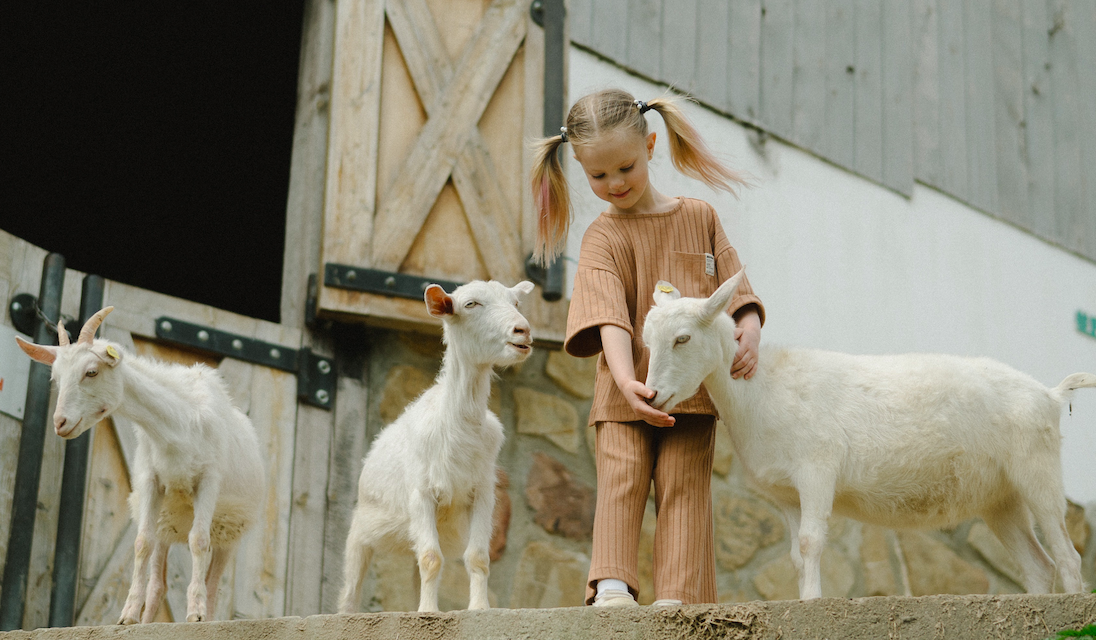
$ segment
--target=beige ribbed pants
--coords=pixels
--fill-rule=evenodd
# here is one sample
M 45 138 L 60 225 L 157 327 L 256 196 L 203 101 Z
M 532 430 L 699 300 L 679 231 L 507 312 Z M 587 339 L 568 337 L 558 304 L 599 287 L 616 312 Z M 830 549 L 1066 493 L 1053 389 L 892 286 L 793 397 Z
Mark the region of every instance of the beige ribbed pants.
M 654 427 L 644 422 L 597 422 L 596 436 L 597 500 L 594 520 L 592 557 L 585 602 L 592 605 L 598 580 L 613 578 L 626 582 L 633 595 L 638 598 L 637 553 L 643 517 L 653 478 L 655 490 L 656 523 L 653 557 L 655 599 L 677 599 L 686 604 L 716 602 L 711 483 L 715 436 L 715 417 L 706 415 L 675 415 L 676 426 L 665 428 Z

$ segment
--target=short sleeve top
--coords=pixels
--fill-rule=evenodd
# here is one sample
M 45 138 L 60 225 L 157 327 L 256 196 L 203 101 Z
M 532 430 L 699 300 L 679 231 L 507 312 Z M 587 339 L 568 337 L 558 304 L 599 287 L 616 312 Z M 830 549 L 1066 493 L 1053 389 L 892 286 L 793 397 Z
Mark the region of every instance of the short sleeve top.
M 603 354 L 599 326 L 608 324 L 621 327 L 631 335 L 632 353 L 638 381 L 646 380 L 649 352 L 642 340 L 643 322 L 653 302 L 652 293 L 658 280 L 667 280 L 688 297 L 708 297 L 726 280 L 741 269 L 737 254 L 727 239 L 714 209 L 707 202 L 680 197 L 677 205 L 668 212 L 649 214 L 626 214 L 602 213 L 588 228 L 583 238 L 569 313 L 564 348 L 572 356 L 583 357 L 598 356 L 594 397 L 589 419 L 590 424 L 600 421 L 633 421 L 639 419 L 617 387 Z M 755 305 L 763 324 L 765 317 L 764 307 L 745 277 L 729 309 L 731 315 L 748 305 Z M 716 410 L 702 386 L 698 393 L 675 408 L 674 413 L 716 415 Z

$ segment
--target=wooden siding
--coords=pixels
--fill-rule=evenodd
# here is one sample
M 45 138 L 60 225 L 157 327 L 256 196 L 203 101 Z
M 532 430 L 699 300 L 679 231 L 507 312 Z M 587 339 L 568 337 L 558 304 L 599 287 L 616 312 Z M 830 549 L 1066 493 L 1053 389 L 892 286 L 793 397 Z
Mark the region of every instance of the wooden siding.
M 696 96 L 700 101 L 908 196 L 916 179 L 1089 259 L 1096 260 L 1096 120 L 1086 115 L 1096 101 L 1096 6 L 1089 0 L 925 0 L 881 3 L 870 0 L 621 0 L 571 0 L 571 40 L 635 72 Z

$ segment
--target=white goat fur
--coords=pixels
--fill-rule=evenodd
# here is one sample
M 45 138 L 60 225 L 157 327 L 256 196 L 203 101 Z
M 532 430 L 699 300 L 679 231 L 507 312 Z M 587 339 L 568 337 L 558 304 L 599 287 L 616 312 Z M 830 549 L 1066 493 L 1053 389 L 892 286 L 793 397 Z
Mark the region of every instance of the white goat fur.
M 344 583 L 338 611 L 348 613 L 359 607 L 362 582 L 374 553 L 411 548 L 418 562 L 421 583 L 419 611 L 438 611 L 438 586 L 444 553 L 458 553 L 464 544 L 463 560 L 470 579 L 469 609 L 488 609 L 489 548 L 495 502 L 496 460 L 505 436 L 501 422 L 488 408 L 494 366 L 511 366 L 525 360 L 531 351 L 530 327 L 516 307 L 519 297 L 532 291 L 533 283 L 523 282 L 510 289 L 496 282 L 477 281 L 460 286 L 448 297 L 438 285 L 431 285 L 424 295 L 430 314 L 442 319 L 446 349 L 437 381 L 376 437 L 362 465 L 357 502 L 347 539 L 344 562 Z
M 112 307 L 105 308 L 87 322 L 78 341 L 70 345 L 62 329 L 61 347 L 36 345 L 19 340 L 20 345 L 34 360 L 51 365 L 58 396 L 54 419 L 55 433 L 66 439 L 75 438 L 96 423 L 113 414 L 129 419 L 135 426 L 137 444 L 132 472 L 131 513 L 138 526 L 132 583 L 118 623 L 153 622 L 165 591 L 167 552 L 172 543 L 188 543 L 192 556 L 192 575 L 187 594 L 187 621 L 206 621 L 214 615 L 218 582 L 244 531 L 255 518 L 264 493 L 264 473 L 256 435 L 250 420 L 232 404 L 220 374 L 204 365 L 185 366 L 160 362 L 124 352 L 119 344 L 93 338 L 96 328 Z
M 1030 377 L 994 360 L 925 354 L 861 356 L 815 350 L 762 348 L 756 373 L 750 380 L 729 377 L 736 348 L 733 320 L 725 313 L 741 279 L 741 271 L 707 299 L 680 298 L 677 292 L 654 291 L 655 306 L 648 312 L 643 337 L 652 353 L 646 385 L 657 393 L 651 404 L 666 411 L 694 394 L 703 383 L 729 430 L 744 469 L 755 485 L 783 508 L 792 538 L 791 556 L 799 574 L 800 598 L 821 597 L 820 560 L 831 512 L 890 528 L 940 528 L 974 516 L 981 516 L 1022 567 L 1027 592 L 1052 592 L 1056 566 L 1067 592 L 1081 591 L 1080 559 L 1067 534 L 1058 427 L 1062 404 L 1077 387 L 1096 387 L 1096 375 L 1075 373 L 1050 390 Z M 1032 520 L 1043 532 L 1054 559 L 1053 563 L 1036 538 Z

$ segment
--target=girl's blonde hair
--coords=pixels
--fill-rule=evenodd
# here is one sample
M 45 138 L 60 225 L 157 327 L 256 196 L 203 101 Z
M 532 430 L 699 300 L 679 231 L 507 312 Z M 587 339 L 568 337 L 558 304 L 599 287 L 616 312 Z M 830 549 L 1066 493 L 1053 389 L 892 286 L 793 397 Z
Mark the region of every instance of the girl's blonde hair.
M 748 184 L 743 176 L 723 165 L 707 147 L 680 107 L 682 98 L 667 94 L 645 103 L 636 100 L 631 94 L 619 89 L 607 89 L 586 95 L 575 103 L 570 110 L 562 134 L 534 142 L 535 157 L 531 174 L 531 184 L 537 216 L 537 238 L 533 257 L 539 264 L 549 264 L 563 250 L 571 218 L 571 207 L 567 183 L 559 157 L 559 148 L 565 141 L 577 146 L 592 144 L 601 136 L 622 129 L 631 130 L 642 137 L 649 135 L 644 111 L 656 110 L 663 118 L 667 131 L 672 163 L 681 173 L 701 181 L 713 188 L 735 193 L 735 186 Z

